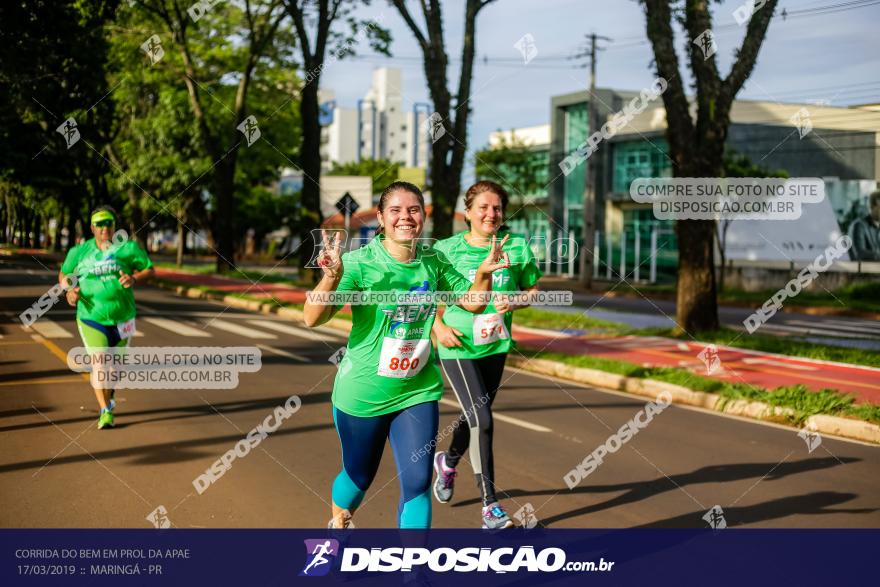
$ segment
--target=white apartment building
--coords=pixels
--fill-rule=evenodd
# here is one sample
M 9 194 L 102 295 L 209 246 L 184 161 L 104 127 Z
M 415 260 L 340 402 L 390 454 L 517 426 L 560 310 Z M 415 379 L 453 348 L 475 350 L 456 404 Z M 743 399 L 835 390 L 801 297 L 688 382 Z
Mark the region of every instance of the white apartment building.
M 405 166 L 427 168 L 429 139 L 425 123 L 431 112 L 430 105 L 405 101 L 401 92 L 402 75 L 400 70 L 395 68 L 380 68 L 373 71 L 371 86 L 352 109 L 339 106 L 332 90 L 321 90 L 320 95 L 323 118 L 321 154 L 324 168 L 329 170 L 334 163 L 344 164 L 362 159 L 387 159 L 401 163 Z

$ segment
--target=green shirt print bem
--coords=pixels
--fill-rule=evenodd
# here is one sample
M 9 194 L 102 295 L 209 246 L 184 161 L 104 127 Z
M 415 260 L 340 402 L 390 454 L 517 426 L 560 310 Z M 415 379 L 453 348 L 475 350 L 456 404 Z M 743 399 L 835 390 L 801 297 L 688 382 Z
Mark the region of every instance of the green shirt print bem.
M 499 315 L 491 303 L 481 315 L 475 315 L 456 306 L 448 306 L 442 317 L 443 323 L 461 332 L 460 342 L 462 346 L 448 348 L 438 343 L 440 359 L 475 359 L 496 354 L 509 352 L 512 346 L 511 330 L 512 312 Z M 528 241 L 522 236 L 510 233 L 503 250 L 508 256 L 511 266 L 493 272 L 492 291 L 506 293 L 521 291 L 536 286 L 542 274 L 536 263 Z M 489 246 L 479 247 L 470 244 L 465 238 L 466 232 L 462 232 L 435 244 L 435 248 L 445 254 L 449 261 L 471 281 L 475 278 L 476 270 L 489 252 Z M 496 236 L 500 241 L 507 232 L 501 232 Z
M 80 292 L 76 315 L 79 320 L 91 320 L 106 325 L 115 325 L 135 317 L 136 311 L 133 288 L 125 288 L 119 283 L 120 271 L 130 275 L 153 266 L 146 252 L 132 239 L 119 244 L 112 243 L 108 251 L 101 251 L 94 238 L 74 247 L 69 251 L 60 270 L 65 275 L 76 275 Z
M 332 393 L 332 403 L 338 409 L 352 416 L 370 417 L 395 412 L 420 403 L 439 400 L 443 391 L 442 378 L 430 337 L 436 310 L 436 303 L 395 304 L 391 303 L 352 304 L 352 329 L 345 354 L 339 365 Z M 411 293 L 443 291 L 466 292 L 472 284 L 457 271 L 441 252 L 430 248 L 418 249 L 414 260 L 406 263 L 394 259 L 383 246 L 384 235 L 378 235 L 364 247 L 342 254 L 343 273 L 337 292 L 390 292 Z

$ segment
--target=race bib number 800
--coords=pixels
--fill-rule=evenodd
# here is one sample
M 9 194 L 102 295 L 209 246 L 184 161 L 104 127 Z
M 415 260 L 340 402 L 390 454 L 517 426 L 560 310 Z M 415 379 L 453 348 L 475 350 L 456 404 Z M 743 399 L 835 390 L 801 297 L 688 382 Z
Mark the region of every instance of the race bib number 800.
M 411 378 L 418 374 L 427 362 L 430 356 L 431 341 L 427 338 L 411 340 L 386 337 L 383 342 L 378 370 L 378 375 L 395 378 Z

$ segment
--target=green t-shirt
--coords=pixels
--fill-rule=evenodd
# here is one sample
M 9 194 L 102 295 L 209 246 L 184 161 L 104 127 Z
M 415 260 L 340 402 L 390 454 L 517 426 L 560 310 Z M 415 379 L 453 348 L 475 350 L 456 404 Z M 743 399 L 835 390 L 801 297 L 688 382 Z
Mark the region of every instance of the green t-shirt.
M 80 289 L 80 297 L 77 307 L 77 318 L 81 320 L 92 320 L 105 325 L 114 325 L 135 317 L 136 311 L 133 288 L 125 288 L 119 283 L 120 271 L 129 274 L 149 268 L 153 265 L 146 253 L 135 241 L 129 240 L 119 245 L 112 244 L 108 251 L 101 251 L 93 238 L 74 247 L 69 251 L 61 268 L 61 272 L 66 275 L 76 275 Z
M 332 394 L 333 405 L 349 415 L 368 417 L 394 412 L 423 402 L 440 400 L 443 390 L 442 379 L 430 338 L 430 334 L 436 312 L 436 303 L 410 304 L 380 303 L 366 305 L 352 304 L 352 328 L 346 352 L 339 366 Z M 362 248 L 343 254 L 343 275 L 337 292 L 402 292 L 467 291 L 472 284 L 453 267 L 443 254 L 432 249 L 419 250 L 413 262 L 404 263 L 392 258 L 382 243 L 384 236 L 379 235 Z
M 510 334 L 512 322 L 512 312 L 498 315 L 492 303 L 481 315 L 475 315 L 457 306 L 448 306 L 442 318 L 443 323 L 461 332 L 461 347 L 448 348 L 439 343 L 439 355 L 441 359 L 474 359 L 510 351 L 512 340 Z M 510 261 L 510 267 L 497 270 L 493 273 L 492 292 L 517 292 L 535 286 L 542 274 L 536 263 L 532 252 L 526 239 L 519 235 L 511 234 L 503 249 Z M 489 247 L 472 246 L 465 238 L 466 231 L 436 243 L 435 248 L 443 252 L 455 267 L 473 281 L 477 269 L 488 254 Z M 504 232 L 498 236 L 503 239 Z

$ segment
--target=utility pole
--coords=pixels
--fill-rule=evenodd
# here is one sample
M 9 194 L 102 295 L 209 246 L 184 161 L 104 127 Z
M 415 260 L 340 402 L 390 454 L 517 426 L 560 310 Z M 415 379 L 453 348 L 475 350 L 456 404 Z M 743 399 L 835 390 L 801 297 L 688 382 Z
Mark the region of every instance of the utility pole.
M 583 202 L 583 222 L 581 238 L 582 243 L 579 267 L 580 273 L 580 283 L 587 289 L 591 288 L 594 268 L 595 258 L 595 214 L 596 188 L 598 180 L 598 166 L 588 159 L 584 162 L 586 166 Z M 598 110 L 596 102 L 596 64 L 597 40 L 612 41 L 610 38 L 590 33 L 589 62 L 590 69 L 588 107 L 588 136 L 598 128 Z

